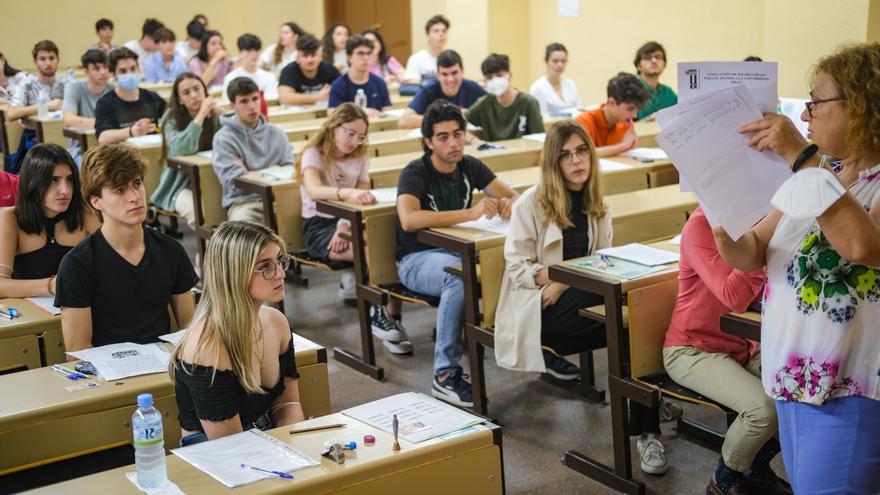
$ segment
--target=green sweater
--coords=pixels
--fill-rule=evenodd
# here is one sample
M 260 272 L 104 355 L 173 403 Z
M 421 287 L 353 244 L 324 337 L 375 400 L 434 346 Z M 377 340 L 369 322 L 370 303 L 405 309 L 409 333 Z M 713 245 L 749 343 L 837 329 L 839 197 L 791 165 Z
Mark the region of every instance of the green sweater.
M 638 121 L 660 110 L 678 104 L 677 96 L 671 88 L 659 82 L 655 92 L 641 76 L 639 78 L 651 97 L 644 107 L 638 110 L 637 119 Z
M 172 158 L 178 156 L 195 154 L 199 151 L 198 147 L 202 129 L 200 125 L 192 121 L 182 130 L 178 131 L 176 127 L 176 120 L 167 112 L 163 122 L 162 129 L 164 140 L 164 144 L 167 148 L 166 158 Z M 180 172 L 165 167 L 162 172 L 158 186 L 151 196 L 150 200 L 152 204 L 166 211 L 174 211 L 175 200 L 180 191 L 188 185 L 188 178 Z M 215 122 L 214 130 L 219 129 L 219 122 Z
M 487 141 L 494 141 L 519 138 L 523 135 L 544 132 L 544 126 L 539 104 L 535 98 L 525 92 L 518 92 L 514 101 L 508 108 L 502 107 L 494 95 L 485 95 L 479 98 L 465 113 L 465 117 L 469 122 L 482 128 L 483 138 Z

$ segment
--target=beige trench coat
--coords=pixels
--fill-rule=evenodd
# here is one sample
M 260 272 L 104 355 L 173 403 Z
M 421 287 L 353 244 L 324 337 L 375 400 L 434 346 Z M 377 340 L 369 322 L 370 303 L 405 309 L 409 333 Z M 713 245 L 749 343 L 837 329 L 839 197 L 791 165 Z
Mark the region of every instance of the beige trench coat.
M 541 288 L 535 282 L 535 276 L 540 269 L 563 261 L 562 231 L 555 223 L 543 224 L 541 210 L 536 196 L 537 186 L 533 186 L 524 192 L 513 206 L 510 225 L 504 248 L 506 264 L 495 320 L 495 353 L 497 365 L 513 370 L 545 372 L 541 346 Z M 596 250 L 611 246 L 612 234 L 611 214 L 609 210 L 602 218 L 588 217 L 589 254 L 593 254 Z

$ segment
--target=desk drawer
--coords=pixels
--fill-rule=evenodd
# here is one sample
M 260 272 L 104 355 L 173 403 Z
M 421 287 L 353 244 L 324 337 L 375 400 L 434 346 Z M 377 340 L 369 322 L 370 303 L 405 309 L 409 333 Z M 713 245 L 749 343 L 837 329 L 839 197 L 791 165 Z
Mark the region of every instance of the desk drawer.
M 5 339 L 0 340 L 0 371 L 18 368 L 24 366 L 30 369 L 41 368 L 41 356 L 39 342 L 37 335 L 24 335 L 22 336 Z
M 304 414 L 307 419 L 312 416 L 318 417 L 327 415 L 331 413 L 330 400 L 328 367 L 326 363 L 318 363 L 297 368 L 301 376 L 298 381 L 300 400 Z

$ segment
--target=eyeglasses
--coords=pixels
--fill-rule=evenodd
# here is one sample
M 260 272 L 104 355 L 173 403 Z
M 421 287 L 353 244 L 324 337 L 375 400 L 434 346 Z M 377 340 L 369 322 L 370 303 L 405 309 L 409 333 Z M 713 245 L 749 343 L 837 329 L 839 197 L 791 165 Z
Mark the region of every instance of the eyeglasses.
M 577 157 L 579 163 L 584 161 L 590 150 L 588 146 L 584 145 L 577 148 L 574 152 L 568 151 L 562 151 L 559 156 L 559 160 L 560 164 L 565 165 L 569 165 L 573 163 L 574 157 Z
M 353 130 L 342 125 L 339 126 L 345 131 L 347 139 L 354 139 L 360 144 L 364 143 L 366 139 L 366 134 L 360 134 Z
M 813 117 L 813 109 L 817 104 L 829 102 L 836 101 L 846 100 L 846 97 L 833 97 L 835 98 L 819 99 L 813 99 L 805 102 L 805 106 L 807 111 L 811 118 Z
M 368 58 L 372 55 L 372 51 L 356 51 L 352 53 L 353 58 L 354 57 Z
M 651 54 L 643 55 L 642 54 L 641 59 L 646 61 L 651 60 L 656 60 L 665 61 L 665 55 L 661 53 L 655 53 Z
M 282 255 L 277 258 L 277 260 L 264 262 L 257 266 L 253 271 L 261 274 L 265 280 L 270 280 L 276 277 L 278 266 L 284 273 L 289 268 L 290 262 L 290 257 L 286 255 Z

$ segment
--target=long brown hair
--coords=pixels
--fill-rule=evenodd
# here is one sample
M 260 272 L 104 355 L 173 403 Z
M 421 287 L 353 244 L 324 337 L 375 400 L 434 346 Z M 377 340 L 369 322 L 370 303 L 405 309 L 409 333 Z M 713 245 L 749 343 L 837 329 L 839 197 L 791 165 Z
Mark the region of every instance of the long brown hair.
M 308 148 L 316 148 L 321 156 L 322 162 L 321 176 L 323 182 L 329 183 L 330 170 L 335 159 L 340 158 L 356 158 L 365 155 L 368 147 L 367 135 L 361 144 L 345 157 L 338 157 L 335 139 L 335 130 L 342 125 L 358 120 L 364 120 L 368 134 L 369 128 L 369 118 L 362 108 L 351 102 L 346 102 L 335 109 L 331 116 L 327 118 L 319 130 L 304 146 L 296 161 L 296 174 L 298 178 L 302 171 L 302 158 Z
M 282 46 L 280 36 L 273 53 L 273 65 L 278 65 L 281 61 L 284 47 Z M 288 26 L 297 38 L 306 33 L 297 23 L 290 21 L 282 24 L 282 26 Z M 294 41 L 293 46 L 294 52 L 296 49 L 296 41 Z
M 174 119 L 175 131 L 183 131 L 190 123 L 193 119 L 188 110 L 182 103 L 178 95 L 179 86 L 184 80 L 189 79 L 196 80 L 201 84 L 206 99 L 208 95 L 207 87 L 200 77 L 191 72 L 185 72 L 178 75 L 173 84 L 167 112 L 162 120 L 161 127 L 168 125 L 169 119 Z M 211 149 L 214 135 L 217 129 L 216 117 L 209 117 L 204 120 L 202 127 L 202 131 L 199 137 L 198 150 L 203 151 Z M 165 144 L 165 135 L 163 131 L 163 154 L 162 159 L 166 158 L 167 148 Z
M 553 222 L 561 229 L 572 227 L 573 223 L 569 217 L 570 203 L 561 168 L 560 158 L 565 144 L 574 134 L 582 139 L 588 148 L 590 156 L 589 178 L 583 190 L 585 210 L 583 214 L 595 217 L 600 217 L 607 213 L 607 207 L 604 202 L 603 191 L 595 145 L 589 136 L 576 121 L 569 119 L 558 122 L 547 133 L 540 160 L 541 178 L 537 190 L 537 198 L 542 211 L 542 222 Z

